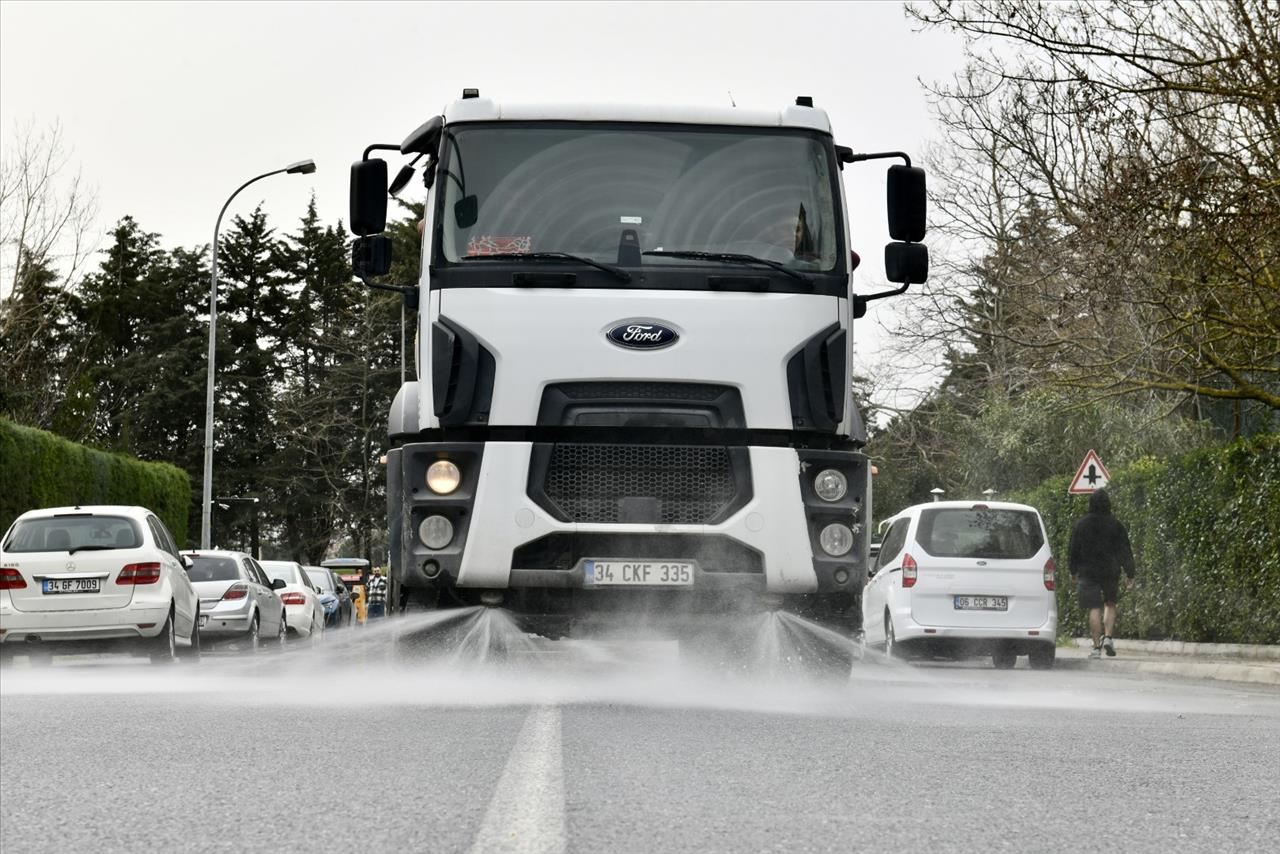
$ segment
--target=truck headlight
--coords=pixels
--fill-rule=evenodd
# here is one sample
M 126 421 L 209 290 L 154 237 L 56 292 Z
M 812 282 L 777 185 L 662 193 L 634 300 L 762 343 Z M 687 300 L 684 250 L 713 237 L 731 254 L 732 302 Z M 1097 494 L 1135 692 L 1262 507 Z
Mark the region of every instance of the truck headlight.
M 446 517 L 439 515 L 433 515 L 426 518 L 420 523 L 418 531 L 421 540 L 429 549 L 438 550 L 449 545 L 453 538 L 454 532 L 453 525 Z
M 853 535 L 849 527 L 840 523 L 833 523 L 823 527 L 819 538 L 822 549 L 829 555 L 836 557 L 846 554 L 853 547 Z
M 814 481 L 814 487 L 817 494 L 821 499 L 830 502 L 838 501 L 846 495 L 848 490 L 847 480 L 843 473 L 834 469 L 825 469 L 818 474 Z
M 445 495 L 453 492 L 460 484 L 460 471 L 454 463 L 448 460 L 437 460 L 427 469 L 426 480 L 427 486 L 435 493 Z

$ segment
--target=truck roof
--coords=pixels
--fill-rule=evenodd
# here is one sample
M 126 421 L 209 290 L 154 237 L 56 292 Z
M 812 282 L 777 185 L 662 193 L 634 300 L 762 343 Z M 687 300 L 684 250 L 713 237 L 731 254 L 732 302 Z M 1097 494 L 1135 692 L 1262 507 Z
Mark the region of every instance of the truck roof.
M 476 97 L 455 100 L 446 107 L 444 114 L 446 124 L 487 121 L 570 121 L 655 123 L 734 126 L 803 128 L 831 133 L 830 121 L 825 111 L 819 108 L 790 105 L 778 110 L 747 109 L 728 106 L 695 106 L 672 104 L 649 105 L 608 103 L 506 103 L 487 98 Z

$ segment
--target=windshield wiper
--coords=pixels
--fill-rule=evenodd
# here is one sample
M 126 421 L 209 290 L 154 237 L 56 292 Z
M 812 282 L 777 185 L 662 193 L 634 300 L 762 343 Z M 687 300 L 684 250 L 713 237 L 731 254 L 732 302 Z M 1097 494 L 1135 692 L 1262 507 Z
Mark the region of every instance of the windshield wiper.
M 689 250 L 652 250 L 643 252 L 642 255 L 713 261 L 719 261 L 742 264 L 751 264 L 769 267 L 807 284 L 812 284 L 810 277 L 786 266 L 779 262 L 746 254 L 712 252 Z
M 461 257 L 461 261 L 494 260 L 569 261 L 593 267 L 608 273 L 612 275 L 621 281 L 629 283 L 632 279 L 631 274 L 620 267 L 573 254 L 562 252 L 530 252 L 528 253 L 501 253 L 467 256 Z
M 69 555 L 76 553 L 77 551 L 96 550 L 114 550 L 116 546 L 94 545 L 84 545 L 76 547 L 67 550 Z

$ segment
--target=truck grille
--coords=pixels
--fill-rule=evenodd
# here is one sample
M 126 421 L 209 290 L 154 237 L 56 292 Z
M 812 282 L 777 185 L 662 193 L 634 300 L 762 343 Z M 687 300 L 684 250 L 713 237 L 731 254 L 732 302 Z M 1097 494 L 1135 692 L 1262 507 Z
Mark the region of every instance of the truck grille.
M 739 456 L 723 446 L 702 446 L 559 443 L 550 448 L 542 483 L 540 503 L 564 522 L 605 523 L 711 524 L 720 521 L 750 498 L 750 479 L 745 448 Z M 537 485 L 536 467 L 530 485 Z

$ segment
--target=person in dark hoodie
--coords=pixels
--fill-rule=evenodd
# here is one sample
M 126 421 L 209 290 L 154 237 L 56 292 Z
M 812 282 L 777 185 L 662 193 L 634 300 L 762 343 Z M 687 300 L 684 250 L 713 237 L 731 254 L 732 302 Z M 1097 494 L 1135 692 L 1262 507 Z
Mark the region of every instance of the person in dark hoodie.
M 1132 588 L 1135 572 L 1135 566 L 1128 534 L 1124 525 L 1112 515 L 1110 497 L 1104 489 L 1090 494 L 1088 513 L 1076 522 L 1073 528 L 1068 549 L 1068 567 L 1072 581 L 1077 583 L 1080 606 L 1089 612 L 1089 624 L 1094 647 L 1090 657 L 1099 658 L 1103 649 L 1109 657 L 1115 655 L 1113 635 L 1121 570 L 1127 575 L 1126 588 Z

